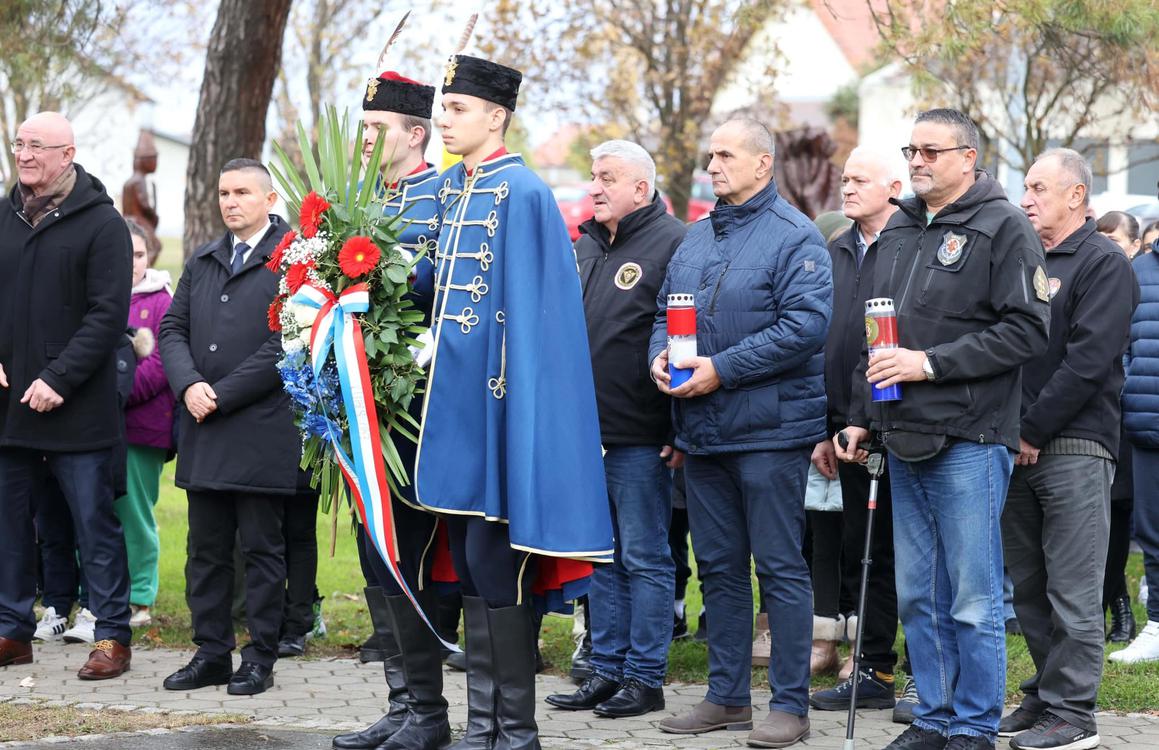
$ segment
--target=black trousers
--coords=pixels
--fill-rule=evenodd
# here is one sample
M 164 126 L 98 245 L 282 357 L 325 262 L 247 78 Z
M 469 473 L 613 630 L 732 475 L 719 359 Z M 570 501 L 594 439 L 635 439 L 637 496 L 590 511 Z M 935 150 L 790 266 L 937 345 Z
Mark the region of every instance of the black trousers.
M 675 566 L 675 600 L 679 601 L 684 600 L 688 583 L 692 575 L 692 571 L 689 561 L 689 528 L 688 515 L 686 507 L 677 508 L 673 506 L 668 535 L 671 553 Z
M 507 524 L 472 516 L 446 516 L 453 564 L 460 581 L 463 594 L 483 598 L 489 608 L 495 609 L 513 606 L 522 600 L 526 601 L 535 577 L 535 556 L 530 553 L 511 549 Z
M 839 511 L 819 511 L 807 510 L 806 514 L 807 522 L 806 545 L 806 559 L 809 563 L 813 588 L 813 612 L 815 616 L 836 619 L 842 611 L 843 557 L 843 514 Z
M 427 586 L 431 579 L 431 565 L 434 554 L 434 538 L 438 517 L 431 513 L 416 509 L 394 498 L 391 503 L 399 555 L 399 567 L 405 581 L 414 593 Z M 381 587 L 387 596 L 397 596 L 403 593 L 362 525 L 358 523 L 357 532 L 360 565 L 368 585 Z
M 896 587 L 894 569 L 892 507 L 888 471 L 879 482 L 871 552 L 872 564 L 868 581 L 865 620 L 863 627 L 862 662 L 868 668 L 891 673 L 898 657 L 894 649 L 898 623 Z M 855 595 L 859 591 L 861 567 L 868 513 L 867 506 L 870 480 L 865 465 L 841 463 L 838 470 L 843 499 L 843 566 L 844 588 Z
M 319 498 L 317 492 L 310 491 L 286 498 L 283 525 L 283 534 L 285 545 L 286 582 L 282 631 L 283 636 L 303 637 L 313 629 L 313 604 L 318 595 L 316 584 L 318 561 L 317 534 L 317 521 Z
M 189 523 L 187 575 L 188 600 L 191 611 L 194 641 L 198 647 L 198 655 L 208 659 L 220 659 L 229 655 L 236 646 L 231 615 L 234 581 L 234 539 L 240 538 L 242 556 L 245 562 L 245 591 L 247 622 L 251 640 L 241 651 L 242 659 L 270 667 L 277 661 L 277 645 L 282 626 L 286 571 L 283 521 L 286 503 L 297 499 L 292 496 L 224 491 L 189 491 Z
M 1115 600 L 1128 593 L 1125 575 L 1125 568 L 1129 555 L 1131 524 L 1133 504 L 1129 501 L 1112 501 L 1110 507 L 1110 529 L 1102 601 L 1104 609 L 1108 608 Z
M 113 449 L 82 452 L 51 452 L 3 447 L 0 451 L 0 567 L 0 636 L 30 642 L 36 626 L 33 610 L 35 595 L 35 495 L 43 488 L 47 474 L 55 478 L 73 521 L 77 548 L 85 569 L 89 591 L 89 608 L 96 618 L 95 640 L 114 640 L 126 646 L 131 642 L 128 567 L 121 526 L 113 508 L 115 498 Z

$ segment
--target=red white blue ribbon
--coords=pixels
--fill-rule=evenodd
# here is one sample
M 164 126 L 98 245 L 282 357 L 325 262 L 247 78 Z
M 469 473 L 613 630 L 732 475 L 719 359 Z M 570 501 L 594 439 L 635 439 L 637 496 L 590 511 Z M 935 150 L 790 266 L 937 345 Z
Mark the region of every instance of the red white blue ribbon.
M 359 519 L 392 576 L 432 632 L 438 635 L 404 578 L 398 564 L 398 548 L 379 426 L 360 323 L 355 315 L 369 310 L 369 292 L 365 282 L 349 287 L 338 296 L 307 283 L 289 301 L 317 309 L 310 338 L 311 363 L 315 376 L 319 375 L 333 348 L 348 425 L 353 462 L 343 449 L 340 435 L 331 433 L 330 440 L 335 458 L 350 490 Z M 457 645 L 439 639 L 445 648 L 458 652 Z

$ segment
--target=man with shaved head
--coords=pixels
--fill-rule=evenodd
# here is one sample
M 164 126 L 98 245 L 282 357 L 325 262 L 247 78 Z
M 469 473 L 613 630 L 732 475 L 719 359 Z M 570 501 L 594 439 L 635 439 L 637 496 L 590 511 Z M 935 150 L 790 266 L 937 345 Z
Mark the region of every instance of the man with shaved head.
M 677 449 L 686 453 L 685 476 L 689 522 L 707 607 L 713 616 L 709 636 L 709 686 L 706 699 L 688 713 L 660 721 L 662 731 L 684 734 L 753 727 L 750 693 L 752 627 L 751 559 L 768 609 L 773 654 L 768 674 L 772 693 L 768 715 L 749 735 L 748 744 L 757 747 L 786 747 L 809 736 L 808 699 L 812 594 L 809 572 L 802 554 L 805 485 L 811 449 L 826 436 L 823 351 L 832 305 L 831 265 L 824 241 L 812 222 L 778 195 L 773 179 L 774 139 L 762 123 L 748 118 L 725 122 L 711 136 L 708 170 L 718 202 L 707 221 L 695 222 L 674 254 L 660 292 L 649 352 L 650 370 L 661 392 L 672 396 Z M 671 293 L 695 297 L 698 356 L 670 363 L 666 343 L 667 300 Z M 692 373 L 687 382 L 671 388 L 670 365 Z
M 1092 176 L 1085 159 L 1072 149 L 1058 148 L 1042 153 L 1027 172 L 1021 205 L 1046 248 L 1047 295 L 1051 306 L 1049 349 L 1023 366 L 1019 448 L 1002 518 L 1002 534 L 1006 565 L 1014 584 L 1014 607 L 1036 670 L 1021 685 L 1024 696 L 1020 706 L 999 724 L 999 735 L 1012 736 L 1011 747 L 1020 750 L 1048 748 L 1094 748 L 1100 742 L 1094 713 L 1104 657 L 1102 586 L 1109 535 L 1110 491 L 1119 452 L 1120 395 L 1125 380 L 1123 356 L 1128 346 L 1132 314 L 1139 300 L 1140 290 L 1125 254 L 1085 216 Z
M 127 228 L 101 182 L 73 161 L 76 151 L 71 125 L 62 114 L 44 111 L 23 122 L 10 146 L 16 160 L 19 182 L 0 203 L 0 511 L 6 522 L 0 525 L 0 666 L 31 663 L 35 589 L 32 493 L 47 471 L 59 486 L 75 523 L 77 545 L 88 585 L 89 609 L 96 617 L 94 649 L 77 675 L 82 679 L 106 679 L 120 676 L 130 665 L 129 580 L 122 529 L 115 514 L 114 449 L 122 440 L 123 418 L 118 402 L 116 349 L 127 321 L 132 277 L 131 244 Z

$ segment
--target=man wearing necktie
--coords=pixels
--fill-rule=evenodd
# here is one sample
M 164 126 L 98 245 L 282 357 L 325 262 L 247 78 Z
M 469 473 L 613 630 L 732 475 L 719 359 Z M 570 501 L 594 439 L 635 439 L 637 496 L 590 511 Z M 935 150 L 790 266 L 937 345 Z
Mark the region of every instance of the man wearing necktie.
M 167 377 L 181 405 L 176 484 L 188 491 L 189 521 L 187 591 L 197 652 L 190 663 L 163 681 L 166 689 L 189 690 L 227 682 L 229 694 L 259 694 L 270 686 L 282 623 L 287 563 L 282 529 L 288 505 L 315 500 L 299 470 L 300 446 L 289 403 L 275 365 L 281 354 L 280 334 L 270 332 L 266 312 L 278 290 L 278 276 L 264 265 L 289 226 L 270 212 L 276 200 L 267 168 L 253 159 L 235 159 L 224 165 L 219 180 L 219 206 L 228 233 L 194 251 L 180 279 L 172 306 L 160 326 L 160 346 Z M 245 567 L 246 609 L 251 642 L 243 648 L 241 666 L 233 672 L 231 654 L 235 646 L 231 617 L 234 539 L 239 536 Z

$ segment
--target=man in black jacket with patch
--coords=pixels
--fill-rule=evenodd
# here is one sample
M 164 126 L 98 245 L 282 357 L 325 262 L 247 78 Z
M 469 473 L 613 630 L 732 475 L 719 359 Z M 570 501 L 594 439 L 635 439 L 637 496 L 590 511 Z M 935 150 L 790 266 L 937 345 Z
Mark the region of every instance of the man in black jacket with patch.
M 102 184 L 73 161 L 76 152 L 71 124 L 59 113 L 42 112 L 23 122 L 12 145 L 20 181 L 0 204 L 0 516 L 0 666 L 31 663 L 35 597 L 33 497 L 46 470 L 55 478 L 75 523 L 77 545 L 87 578 L 90 609 L 96 618 L 94 649 L 78 676 L 82 679 L 105 679 L 119 676 L 130 667 L 129 581 L 123 533 L 115 513 L 115 449 L 123 440 L 123 418 L 117 398 L 116 350 L 127 324 L 132 272 L 129 232 Z
M 637 144 L 613 139 L 592 149 L 592 181 L 588 190 L 595 204 L 595 217 L 582 225 L 575 247 L 583 291 L 610 502 L 615 529 L 614 563 L 594 570 L 589 598 L 593 673 L 574 694 L 549 695 L 547 703 L 569 710 L 594 709 L 595 714 L 611 718 L 634 716 L 665 708 L 663 689 L 672 625 L 675 567 L 667 540 L 671 513 L 670 471 L 683 458 L 670 444 L 670 400 L 651 383 L 647 358 L 648 342 L 657 310 L 657 296 L 670 260 L 685 234 L 685 226 L 668 212 L 655 187 L 655 165 L 649 154 Z
M 282 618 L 286 573 L 283 532 L 284 503 L 306 499 L 293 496 L 307 490 L 299 475 L 300 440 L 276 365 L 281 355 L 281 334 L 269 331 L 266 312 L 278 292 L 279 277 L 265 266 L 270 255 L 289 227 L 278 217 L 268 213 L 277 201 L 267 169 L 253 159 L 234 159 L 223 166 L 219 181 L 219 205 L 228 233 L 194 251 L 180 279 L 171 306 L 160 327 L 160 347 L 168 381 L 181 404 L 176 484 L 188 491 L 189 528 L 188 597 L 197 652 L 189 664 L 164 680 L 165 689 L 186 690 L 225 683 L 230 694 L 259 694 L 272 685 Z M 245 563 L 246 609 L 251 642 L 242 649 L 242 663 L 234 674 L 230 655 L 235 646 L 231 614 L 234 543 L 238 535 Z
M 870 424 L 881 435 L 888 451 L 893 510 L 895 566 L 899 614 L 905 630 L 919 698 L 912 725 L 888 747 L 892 750 L 991 750 L 1005 698 L 1006 647 L 1002 609 L 1003 562 L 1000 518 L 1019 437 L 1018 392 L 1022 365 L 1046 351 L 1050 308 L 1042 245 L 1026 217 L 985 172 L 976 171 L 979 137 L 976 126 L 960 111 L 939 108 L 918 115 L 905 153 L 916 198 L 903 201 L 878 239 L 873 296 L 894 299 L 900 347 L 861 359 L 846 430 L 849 447 L 835 446 L 840 459 L 860 458 Z M 872 401 L 870 389 L 898 384 L 902 386 L 901 401 Z
M 1024 697 L 1020 706 L 1000 723 L 999 732 L 1018 750 L 1049 748 L 1087 749 L 1100 744 L 1094 713 L 1104 658 L 1102 586 L 1109 535 L 1110 490 L 1119 449 L 1120 395 L 1124 381 L 1123 355 L 1128 347 L 1131 317 L 1139 299 L 1139 287 L 1127 259 L 1117 244 L 1098 232 L 1094 220 L 1085 218 L 1092 173 L 1084 158 L 1072 149 L 1052 149 L 1041 155 L 1027 172 L 1022 206 L 1046 247 L 1047 288 L 1051 306 L 1050 342 L 1046 353 L 1023 366 L 1020 445 L 1002 519 L 1006 565 L 1014 584 L 1014 606 L 1037 671 L 1021 685 Z

